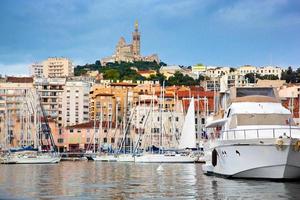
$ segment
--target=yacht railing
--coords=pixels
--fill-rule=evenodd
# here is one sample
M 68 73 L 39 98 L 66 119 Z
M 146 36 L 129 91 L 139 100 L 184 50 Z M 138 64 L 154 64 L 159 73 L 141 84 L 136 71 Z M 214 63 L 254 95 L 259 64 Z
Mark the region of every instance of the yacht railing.
M 220 139 L 226 140 L 245 139 L 249 139 L 268 138 L 275 138 L 284 137 L 289 138 L 287 137 L 294 138 L 300 138 L 300 128 L 294 127 L 291 127 L 287 128 L 271 128 L 251 129 L 243 129 L 235 130 L 221 131 L 220 135 Z

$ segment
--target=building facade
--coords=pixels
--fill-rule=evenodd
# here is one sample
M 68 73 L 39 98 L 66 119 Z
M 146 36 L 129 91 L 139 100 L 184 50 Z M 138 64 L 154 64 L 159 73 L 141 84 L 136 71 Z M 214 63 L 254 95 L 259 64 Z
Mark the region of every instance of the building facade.
M 51 57 L 46 60 L 42 62 L 43 68 L 43 76 L 47 78 L 65 77 L 72 76 L 73 76 L 74 72 L 73 71 L 73 65 L 71 60 L 66 58 L 60 57 L 62 58 L 56 57 Z
M 239 75 L 243 75 L 243 76 L 247 74 L 252 73 L 254 74 L 257 73 L 257 67 L 249 65 L 246 65 L 242 66 L 238 68 L 237 67 L 237 71 Z
M 89 97 L 90 87 L 89 83 L 81 81 L 67 81 L 64 88 L 62 95 L 62 118 L 63 126 L 71 126 L 76 124 L 88 122 L 89 120 Z
M 30 68 L 30 75 L 34 77 L 43 77 L 44 75 L 43 69 L 43 65 L 40 63 L 35 63 L 31 65 Z
M 121 37 L 117 45 L 116 44 L 115 54 L 111 56 L 107 57 L 101 59 L 101 65 L 104 66 L 108 63 L 110 62 L 114 63 L 115 62 L 129 62 L 140 61 L 155 62 L 159 63 L 160 61 L 157 55 L 155 54 L 144 56 L 141 55 L 141 35 L 138 28 L 138 24 L 136 21 L 134 31 L 132 34 L 132 43 L 128 44 L 126 42 L 124 37 Z
M 270 66 L 267 66 L 263 67 L 257 68 L 257 73 L 261 75 L 261 76 L 268 75 L 274 75 L 278 77 L 280 79 L 281 79 L 281 75 L 284 70 L 279 67 Z
M 62 127 L 62 96 L 66 82 L 66 78 L 35 78 L 34 81 L 34 86 L 36 89 L 38 93 L 41 100 L 41 104 L 43 108 L 45 115 L 53 119 L 57 122 L 59 127 Z

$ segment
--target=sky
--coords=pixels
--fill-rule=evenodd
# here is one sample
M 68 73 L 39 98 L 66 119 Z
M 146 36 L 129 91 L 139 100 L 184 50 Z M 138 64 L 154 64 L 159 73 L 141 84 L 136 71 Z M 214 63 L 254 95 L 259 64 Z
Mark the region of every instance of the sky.
M 134 28 L 134 22 L 138 20 L 141 37 L 141 51 L 142 55 L 157 53 L 162 61 L 168 64 L 189 65 L 200 63 L 212 66 L 231 66 L 235 67 L 247 64 L 259 66 L 268 65 L 300 67 L 300 1 L 295 0 L 162 0 L 33 0 L 0 0 L 0 75 L 20 75 L 29 74 L 29 67 L 32 63 L 41 61 L 50 57 L 68 57 L 76 64 L 92 63 L 102 58 L 113 54 L 119 38 L 123 36 L 127 42 L 131 42 L 131 34 Z

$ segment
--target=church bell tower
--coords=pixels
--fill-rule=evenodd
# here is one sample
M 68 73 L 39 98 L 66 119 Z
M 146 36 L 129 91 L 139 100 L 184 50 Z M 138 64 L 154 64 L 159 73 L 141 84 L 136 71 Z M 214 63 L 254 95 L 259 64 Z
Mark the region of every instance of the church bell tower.
M 135 56 L 140 56 L 140 34 L 138 30 L 138 23 L 136 20 L 135 24 L 135 28 L 133 34 L 132 32 L 133 42 L 132 40 L 133 54 Z

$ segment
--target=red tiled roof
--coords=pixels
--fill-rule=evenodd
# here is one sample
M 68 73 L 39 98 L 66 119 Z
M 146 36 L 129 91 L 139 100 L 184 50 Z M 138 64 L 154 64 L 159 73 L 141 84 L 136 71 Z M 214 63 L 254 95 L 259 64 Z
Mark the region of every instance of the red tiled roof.
M 212 91 L 190 91 L 192 92 L 188 91 L 178 91 L 177 95 L 178 95 L 179 98 L 181 98 L 193 96 L 195 98 L 199 97 L 197 96 L 202 97 L 212 97 L 214 96 L 214 92 Z
M 205 105 L 203 100 L 199 100 L 198 102 L 195 98 L 194 103 L 195 101 L 195 111 L 203 111 L 201 112 L 205 111 L 206 108 L 204 107 L 207 105 Z M 188 109 L 190 101 L 187 99 L 183 99 L 182 102 L 184 111 L 186 112 Z M 208 110 L 213 111 L 214 109 L 214 104 L 213 99 L 210 99 L 209 97 L 208 102 Z
M 33 77 L 8 77 L 10 76 L 6 77 L 6 82 L 15 83 L 33 83 Z

